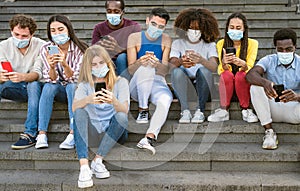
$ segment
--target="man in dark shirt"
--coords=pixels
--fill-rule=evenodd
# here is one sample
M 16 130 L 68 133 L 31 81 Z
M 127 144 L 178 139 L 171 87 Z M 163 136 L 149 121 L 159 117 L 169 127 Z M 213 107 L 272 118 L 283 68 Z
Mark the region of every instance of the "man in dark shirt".
M 124 74 L 127 68 L 127 44 L 128 36 L 132 33 L 141 31 L 141 26 L 137 22 L 124 18 L 125 10 L 124 12 L 125 5 L 124 0 L 108 0 L 105 2 L 106 14 L 107 20 L 99 23 L 94 27 L 92 39 L 92 44 L 99 44 L 105 48 L 110 54 L 116 66 L 116 71 L 118 75 Z M 126 77 L 126 75 L 122 75 Z

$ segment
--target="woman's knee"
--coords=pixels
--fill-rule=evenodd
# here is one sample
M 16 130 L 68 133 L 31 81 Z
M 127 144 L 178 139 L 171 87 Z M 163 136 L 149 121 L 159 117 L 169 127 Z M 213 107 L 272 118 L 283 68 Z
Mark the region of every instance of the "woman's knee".
M 122 112 L 118 112 L 113 116 L 113 120 L 114 120 L 120 125 L 124 128 L 126 129 L 128 126 L 128 115 L 126 113 Z
M 220 76 L 220 81 L 221 79 L 224 83 L 228 83 L 233 82 L 234 77 L 233 73 L 227 70 L 223 72 Z

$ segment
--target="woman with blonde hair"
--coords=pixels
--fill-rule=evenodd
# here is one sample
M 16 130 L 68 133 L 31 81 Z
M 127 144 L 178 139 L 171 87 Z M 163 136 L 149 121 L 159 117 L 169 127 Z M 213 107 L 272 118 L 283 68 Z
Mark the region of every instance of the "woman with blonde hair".
M 89 187 L 93 185 L 92 174 L 95 174 L 96 178 L 107 178 L 111 175 L 102 162 L 104 156 L 105 157 L 116 142 L 123 143 L 127 137 L 128 116 L 127 116 L 130 102 L 128 81 L 121 77 L 116 77 L 114 65 L 107 52 L 102 46 L 94 45 L 87 49 L 83 57 L 83 61 L 78 82 L 78 87 L 76 90 L 73 104 L 74 120 L 74 133 L 76 149 L 80 165 L 80 171 L 78 183 L 78 187 L 83 188 Z M 91 161 L 91 170 L 88 164 L 88 143 L 95 142 L 90 135 L 96 135 L 104 133 L 94 159 Z M 97 89 L 98 84 L 103 84 L 102 89 L 98 90 Z

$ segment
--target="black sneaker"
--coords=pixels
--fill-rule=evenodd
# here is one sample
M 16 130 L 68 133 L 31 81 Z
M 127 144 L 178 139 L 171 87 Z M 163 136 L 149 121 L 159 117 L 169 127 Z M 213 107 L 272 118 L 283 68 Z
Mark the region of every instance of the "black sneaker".
M 36 141 L 35 137 L 32 137 L 27 134 L 20 134 L 20 138 L 19 139 L 15 144 L 11 145 L 11 148 L 14 149 L 24 149 L 35 145 Z
M 138 116 L 136 120 L 136 123 L 140 123 L 138 124 L 144 123 L 148 123 L 149 119 L 149 111 L 144 110 L 140 112 L 139 112 Z

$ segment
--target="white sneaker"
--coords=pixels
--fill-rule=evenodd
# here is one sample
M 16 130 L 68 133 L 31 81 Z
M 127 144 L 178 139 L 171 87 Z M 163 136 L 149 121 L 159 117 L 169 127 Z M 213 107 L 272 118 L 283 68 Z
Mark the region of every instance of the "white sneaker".
M 75 143 L 74 139 L 74 135 L 72 134 L 68 134 L 68 136 L 66 138 L 59 146 L 60 149 L 74 149 Z
M 156 151 L 154 147 L 153 146 L 153 139 L 147 137 L 143 137 L 145 138 L 141 139 L 137 145 L 137 147 L 141 148 L 142 149 L 147 149 L 151 151 L 153 155 L 157 152 Z
M 39 134 L 36 139 L 37 141 L 35 147 L 36 148 L 38 149 L 43 148 L 48 148 L 47 137 L 47 135 L 45 134 Z
M 242 110 L 242 116 L 243 120 L 249 123 L 258 122 L 258 119 L 256 115 L 254 114 L 252 109 L 246 109 Z
M 197 109 L 194 114 L 194 116 L 191 121 L 193 123 L 200 123 L 204 122 L 205 118 L 204 114 L 199 110 L 201 109 Z
M 265 135 L 263 139 L 264 140 L 263 143 L 262 148 L 265 149 L 271 149 L 269 150 L 277 149 L 278 142 L 276 134 L 273 130 L 274 129 L 268 129 L 265 131 Z
M 229 112 L 227 110 L 219 108 L 220 109 L 216 109 L 214 113 L 209 116 L 208 115 L 208 120 L 209 122 L 213 122 L 228 121 L 229 119 Z
M 140 111 L 136 120 L 136 123 L 142 124 L 143 123 L 148 123 L 149 113 L 149 111 L 141 111 L 141 113 Z
M 94 175 L 95 173 L 96 178 L 101 178 L 99 179 L 108 178 L 110 177 L 110 172 L 108 171 L 103 163 L 101 158 L 96 158 L 96 161 L 93 160 L 91 164 L 91 169 L 93 173 Z
M 78 186 L 79 188 L 83 188 L 92 187 L 93 185 L 92 175 L 92 171 L 90 169 L 88 165 L 82 165 L 80 168 L 80 170 L 78 182 Z
M 179 123 L 190 123 L 190 121 L 192 117 L 192 116 L 189 110 L 185 109 L 187 110 L 185 110 L 182 112 L 181 113 L 181 117 L 179 121 Z

